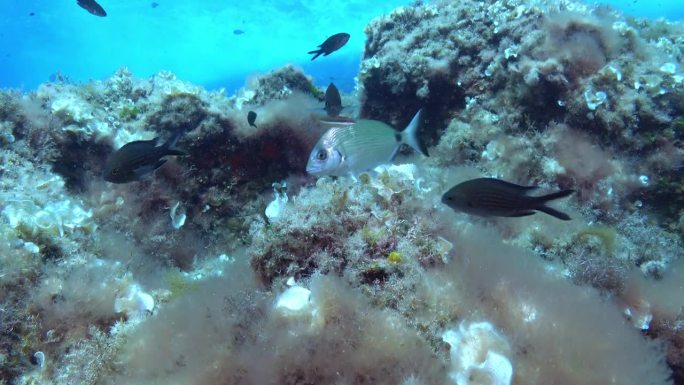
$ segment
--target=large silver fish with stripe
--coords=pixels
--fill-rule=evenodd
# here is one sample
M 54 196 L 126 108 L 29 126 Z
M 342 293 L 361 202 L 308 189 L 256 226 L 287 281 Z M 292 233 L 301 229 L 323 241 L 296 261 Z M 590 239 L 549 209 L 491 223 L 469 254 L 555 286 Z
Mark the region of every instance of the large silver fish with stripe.
M 306 168 L 307 172 L 314 175 L 320 175 L 341 176 L 351 174 L 355 175 L 374 168 L 379 165 L 389 163 L 393 160 L 401 144 L 406 144 L 428 157 L 427 149 L 419 140 L 417 135 L 419 126 L 421 111 L 418 111 L 409 124 L 403 131 L 399 132 L 390 126 L 382 122 L 374 120 L 359 120 L 354 124 L 341 127 L 334 127 L 325 132 L 311 152 Z

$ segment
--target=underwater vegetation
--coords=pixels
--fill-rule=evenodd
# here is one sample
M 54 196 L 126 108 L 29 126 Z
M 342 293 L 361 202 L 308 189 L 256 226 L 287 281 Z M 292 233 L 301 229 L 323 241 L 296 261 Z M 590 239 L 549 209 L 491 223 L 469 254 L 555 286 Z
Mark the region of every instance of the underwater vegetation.
M 105 80 L 84 83 L 50 82 L 27 94 L 3 89 L 0 99 L 0 384 L 558 384 L 684 384 L 684 207 L 683 190 L 684 43 L 681 24 L 628 19 L 609 9 L 572 2 L 457 1 L 413 4 L 374 19 L 366 28 L 366 46 L 358 77 L 358 93 L 337 95 L 292 65 L 253 77 L 234 95 L 205 90 L 165 72 L 140 80 L 124 67 Z M 307 173 L 307 165 L 321 148 L 355 166 L 342 172 Z M 342 146 L 322 140 L 333 128 L 347 135 Z M 316 55 L 340 48 L 349 37 L 320 47 Z M 125 171 L 120 184 L 110 173 Z M 537 186 L 534 194 L 526 195 L 524 186 Z M 341 106 L 357 106 L 358 116 Z

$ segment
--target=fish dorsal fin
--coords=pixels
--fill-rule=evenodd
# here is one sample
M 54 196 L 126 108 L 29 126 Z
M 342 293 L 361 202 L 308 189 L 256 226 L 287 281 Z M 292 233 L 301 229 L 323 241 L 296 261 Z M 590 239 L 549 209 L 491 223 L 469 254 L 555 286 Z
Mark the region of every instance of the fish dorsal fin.
M 166 155 L 177 155 L 184 156 L 189 154 L 185 151 L 176 147 L 176 145 L 183 133 L 182 131 L 178 131 L 165 143 L 161 147 Z
M 530 191 L 539 188 L 535 185 L 531 186 L 524 186 L 498 179 L 490 178 L 486 179 L 490 179 L 502 187 L 512 192 L 523 195 Z

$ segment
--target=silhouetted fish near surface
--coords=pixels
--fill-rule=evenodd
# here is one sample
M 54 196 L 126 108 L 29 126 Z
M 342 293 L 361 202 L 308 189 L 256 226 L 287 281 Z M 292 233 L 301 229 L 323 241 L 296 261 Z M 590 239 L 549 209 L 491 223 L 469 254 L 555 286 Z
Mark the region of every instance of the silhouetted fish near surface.
M 71 80 L 69 76 L 65 75 L 59 70 L 50 75 L 48 79 L 50 82 L 71 83 Z
M 404 131 L 399 132 L 390 126 L 382 122 L 374 120 L 360 120 L 351 125 L 331 128 L 321 137 L 309 156 L 306 171 L 311 174 L 320 175 L 342 176 L 349 173 L 356 174 L 372 169 L 382 164 L 391 162 L 402 143 L 406 144 L 428 157 L 427 150 L 417 137 L 421 114 L 419 110 Z
M 550 207 L 546 206 L 547 202 L 569 196 L 575 190 L 564 190 L 541 196 L 528 196 L 527 193 L 538 187 L 534 186 L 523 186 L 493 178 L 477 178 L 458 184 L 445 193 L 442 198 L 442 202 L 456 211 L 460 211 L 469 214 L 483 216 L 515 217 L 528 216 L 540 211 L 562 220 L 572 219 L 566 214 Z
M 77 0 L 77 4 L 92 14 L 98 16 L 103 17 L 107 16 L 107 14 L 103 8 L 94 0 Z
M 329 117 L 338 117 L 343 109 L 341 98 L 339 91 L 332 81 L 327 88 L 325 94 L 325 111 Z
M 159 5 L 159 3 L 155 2 L 153 2 L 149 5 L 151 5 L 151 8 L 157 8 Z
M 167 160 L 162 157 L 174 155 L 188 155 L 186 152 L 175 147 L 177 142 L 180 137 L 180 132 L 161 146 L 156 145 L 158 138 L 150 140 L 133 141 L 126 144 L 112 154 L 105 165 L 104 176 L 104 180 L 114 183 L 126 183 L 140 180 L 145 175 L 150 173 L 163 165 Z
M 249 111 L 247 116 L 247 120 L 249 125 L 255 128 L 257 128 L 256 124 L 255 126 L 255 121 L 257 117 L 257 116 L 256 112 L 252 111 Z
M 349 33 L 338 33 L 333 35 L 328 38 L 321 44 L 317 47 L 321 47 L 317 50 L 309 51 L 308 54 L 316 54 L 312 57 L 312 61 L 322 54 L 326 56 L 339 49 L 346 44 L 350 37 Z
M 240 29 L 235 29 L 234 31 L 233 29 L 233 34 L 236 35 L 241 35 L 245 33 L 246 32 Z

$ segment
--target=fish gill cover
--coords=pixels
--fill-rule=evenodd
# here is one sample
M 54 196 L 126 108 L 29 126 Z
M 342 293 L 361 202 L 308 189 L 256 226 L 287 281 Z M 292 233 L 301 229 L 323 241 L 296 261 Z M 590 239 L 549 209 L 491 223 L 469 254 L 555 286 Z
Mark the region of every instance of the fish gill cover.
M 639 18 L 651 10 L 638 0 L 625 6 L 628 16 L 610 8 L 569 1 L 473 1 L 371 5 L 380 2 L 301 3 L 301 10 L 275 2 L 248 2 L 232 8 L 216 2 L 110 2 L 92 0 L 45 5 L 25 1 L 3 14 L 1 84 L 25 89 L 3 89 L 0 98 L 0 384 L 544 384 L 684 384 L 684 246 L 684 28 L 680 22 Z M 333 177 L 308 175 L 306 167 L 316 145 L 332 129 L 356 138 L 326 150 L 365 168 Z M 351 36 L 314 61 L 308 52 L 343 30 Z M 328 117 L 326 89 L 333 82 L 341 93 L 341 116 Z M 476 208 L 442 201 L 471 183 L 466 195 L 478 197 Z M 364 126 L 391 156 L 366 154 Z M 125 169 L 132 177 L 108 182 L 111 169 Z M 241 77 L 233 88 L 225 77 Z

